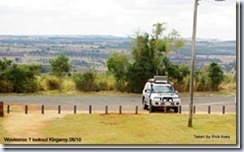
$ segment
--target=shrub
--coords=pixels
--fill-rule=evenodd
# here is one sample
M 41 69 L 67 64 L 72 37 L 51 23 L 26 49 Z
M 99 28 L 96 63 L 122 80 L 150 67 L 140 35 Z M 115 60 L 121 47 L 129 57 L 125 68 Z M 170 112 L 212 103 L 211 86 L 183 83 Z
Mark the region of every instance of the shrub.
M 40 69 L 40 67 L 35 65 L 13 65 L 6 73 L 6 78 L 11 82 L 13 89 L 13 91 L 19 93 L 23 93 L 36 92 L 37 90 L 37 85 L 36 76 L 39 75 Z
M 80 90 L 81 91 L 96 91 L 98 90 L 95 81 L 96 73 L 95 73 L 91 71 L 88 71 L 82 74 L 80 73 L 74 75 L 73 79 L 75 83 L 76 89 Z
M 1 80 L 0 83 L 0 93 L 8 93 L 12 92 L 13 89 L 12 84 L 10 81 L 6 80 Z
M 45 82 L 46 80 L 46 85 L 48 90 L 60 90 L 61 87 L 59 82 L 57 78 L 53 77 L 50 77 L 46 78 Z

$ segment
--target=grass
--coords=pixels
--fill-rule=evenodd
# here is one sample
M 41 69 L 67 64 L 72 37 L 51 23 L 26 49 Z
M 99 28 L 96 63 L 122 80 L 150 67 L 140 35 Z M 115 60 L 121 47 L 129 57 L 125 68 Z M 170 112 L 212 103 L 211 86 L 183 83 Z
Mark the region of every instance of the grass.
M 0 129 L 1 127 L 0 132 L 0 144 L 3 143 L 4 143 L 4 137 L 7 137 L 7 133 L 3 126 L 3 119 L 4 118 L 0 117 Z
M 82 142 L 70 143 L 73 144 L 236 144 L 236 115 L 232 114 L 226 115 L 194 115 L 193 122 L 193 128 L 187 128 L 188 115 L 180 114 L 182 115 L 172 114 L 152 114 L 148 115 L 142 114 L 134 115 L 136 114 L 111 114 L 107 115 L 103 114 L 82 114 L 78 115 L 68 115 L 63 118 L 54 120 L 48 123 L 48 125 L 41 132 L 47 137 L 66 138 L 73 137 L 82 138 Z M 209 139 L 205 138 L 206 134 L 212 137 L 212 135 L 219 135 L 220 138 L 211 138 Z M 221 135 L 230 137 L 230 139 L 221 138 Z M 203 138 L 196 138 L 195 135 L 204 136 Z

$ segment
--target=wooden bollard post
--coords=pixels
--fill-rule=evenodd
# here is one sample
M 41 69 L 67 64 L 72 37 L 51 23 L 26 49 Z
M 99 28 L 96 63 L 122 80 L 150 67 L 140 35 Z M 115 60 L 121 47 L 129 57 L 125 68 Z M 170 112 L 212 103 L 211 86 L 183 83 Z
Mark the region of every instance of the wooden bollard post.
M 10 105 L 7 105 L 7 113 L 10 113 Z
M 4 102 L 2 100 L 0 103 L 0 117 L 4 117 Z
M 181 114 L 182 108 L 181 106 L 177 107 L 179 108 L 179 114 Z
M 42 105 L 41 108 L 41 113 L 44 114 L 44 105 Z
M 75 104 L 74 109 L 74 114 L 78 113 L 77 112 L 77 106 Z
M 195 115 L 196 111 L 196 106 L 193 106 L 193 112 Z
M 211 106 L 209 104 L 208 109 L 208 114 L 211 114 Z
M 105 109 L 105 114 L 108 114 L 108 106 L 106 104 Z
M 164 106 L 164 113 L 168 112 L 167 111 L 167 106 Z
M 58 108 L 58 114 L 62 113 L 61 112 L 61 105 L 59 105 Z
M 136 106 L 135 110 L 135 114 L 138 114 L 138 106 Z
M 92 114 L 92 107 L 93 106 L 89 105 L 89 114 Z
M 122 114 L 122 106 L 119 106 L 119 114 Z
M 222 113 L 225 114 L 225 106 L 223 106 Z
M 28 105 L 25 105 L 25 114 L 28 114 Z

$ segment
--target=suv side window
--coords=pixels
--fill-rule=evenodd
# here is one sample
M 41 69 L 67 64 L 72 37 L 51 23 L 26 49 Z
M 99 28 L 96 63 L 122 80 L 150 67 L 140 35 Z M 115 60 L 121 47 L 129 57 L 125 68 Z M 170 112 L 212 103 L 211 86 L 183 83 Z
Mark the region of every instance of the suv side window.
M 149 82 L 146 87 L 147 92 L 148 91 L 151 91 L 151 86 Z

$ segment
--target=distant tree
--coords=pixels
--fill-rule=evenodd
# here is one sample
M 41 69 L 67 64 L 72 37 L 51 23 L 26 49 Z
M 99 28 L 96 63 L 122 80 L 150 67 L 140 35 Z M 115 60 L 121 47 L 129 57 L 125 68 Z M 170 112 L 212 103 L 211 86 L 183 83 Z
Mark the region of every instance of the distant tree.
M 54 75 L 58 77 L 62 77 L 66 75 L 70 72 L 71 68 L 71 66 L 69 62 L 69 58 L 63 55 L 61 55 L 59 56 L 50 62 L 51 66 L 51 74 Z
M 110 56 L 107 61 L 107 65 L 108 71 L 110 71 L 112 73 L 116 80 L 116 88 L 121 91 L 124 91 L 125 84 L 126 78 L 127 69 L 129 64 L 129 61 L 126 55 L 120 52 L 112 52 Z
M 220 66 L 216 63 L 211 63 L 208 68 L 208 76 L 210 80 L 210 85 L 212 90 L 218 90 L 218 87 L 224 79 L 224 75 L 223 71 Z
M 62 85 L 62 81 L 63 77 L 67 75 L 70 72 L 71 68 L 71 64 L 69 62 L 69 58 L 63 55 L 61 55 L 59 56 L 50 62 L 51 66 L 50 71 L 52 75 L 56 76 L 59 80 L 59 84 L 61 84 L 58 86 L 63 86 Z M 60 87 L 59 90 L 60 91 L 63 89 Z

